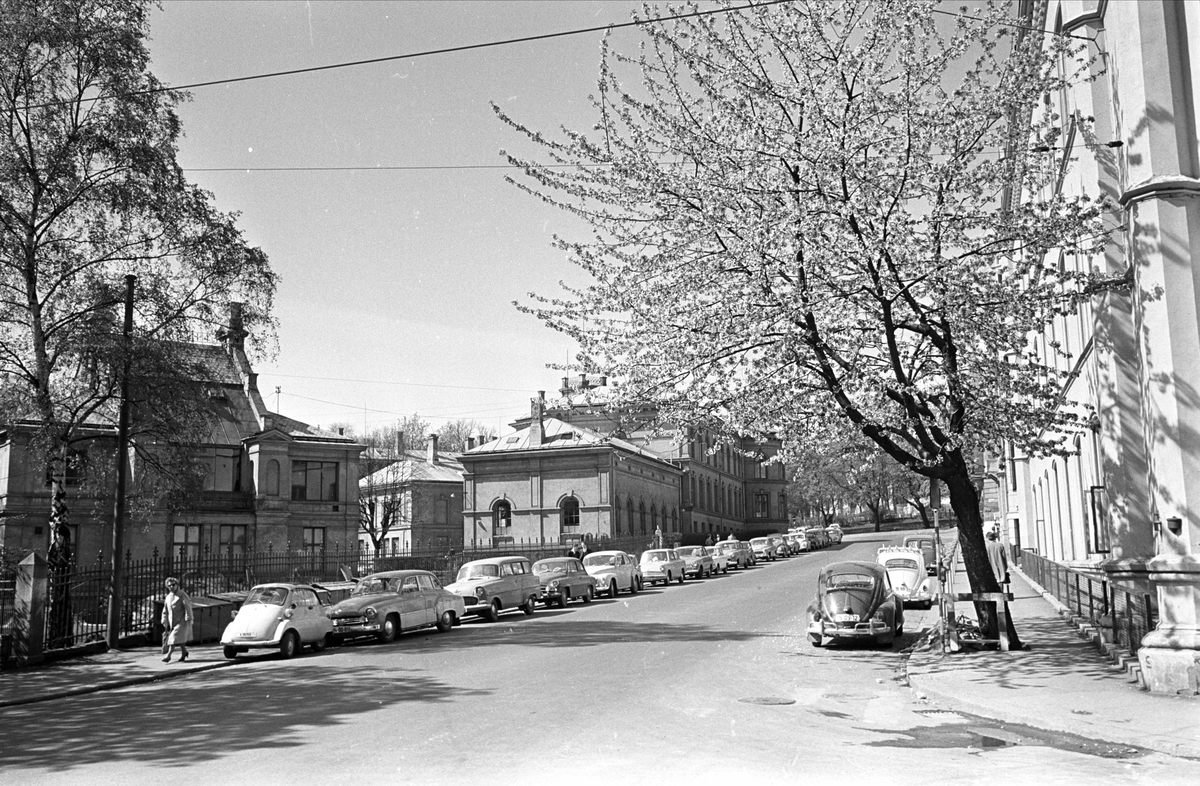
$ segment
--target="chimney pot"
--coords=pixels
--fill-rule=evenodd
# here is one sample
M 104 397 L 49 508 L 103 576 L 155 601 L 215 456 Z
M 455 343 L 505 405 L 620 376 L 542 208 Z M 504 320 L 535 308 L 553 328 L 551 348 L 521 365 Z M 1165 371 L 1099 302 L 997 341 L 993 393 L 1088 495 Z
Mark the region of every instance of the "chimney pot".
M 439 438 L 437 434 L 430 434 L 429 437 L 428 450 L 428 454 L 427 458 L 430 465 L 434 465 L 438 464 L 438 456 L 437 452 L 438 448 L 438 440 Z
M 476 438 L 474 434 L 467 436 L 467 450 L 469 451 L 474 449 L 476 445 Z

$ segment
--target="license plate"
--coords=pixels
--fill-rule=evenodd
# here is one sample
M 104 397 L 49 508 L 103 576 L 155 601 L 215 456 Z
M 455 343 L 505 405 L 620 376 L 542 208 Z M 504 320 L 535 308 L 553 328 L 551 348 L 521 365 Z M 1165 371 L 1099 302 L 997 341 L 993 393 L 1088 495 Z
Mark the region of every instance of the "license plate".
M 859 621 L 859 615 L 855 614 L 837 614 L 834 618 L 836 622 L 855 622 Z
M 253 638 L 255 634 L 247 632 L 243 632 L 238 635 L 242 638 Z

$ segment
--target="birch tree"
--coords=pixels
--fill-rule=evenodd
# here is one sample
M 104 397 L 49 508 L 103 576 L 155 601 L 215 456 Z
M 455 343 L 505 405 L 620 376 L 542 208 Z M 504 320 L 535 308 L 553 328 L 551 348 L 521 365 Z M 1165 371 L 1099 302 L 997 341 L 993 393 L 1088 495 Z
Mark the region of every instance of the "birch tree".
M 623 53 L 603 44 L 592 129 L 542 133 L 495 109 L 534 153 L 504 155 L 523 174 L 512 179 L 518 187 L 590 225 L 590 236 L 559 238 L 558 245 L 591 280 L 521 306 L 579 342 L 581 368 L 619 378 L 625 401 L 652 400 L 667 419 L 696 422 L 715 415 L 750 436 L 778 430 L 794 449 L 820 447 L 832 424 L 848 424 L 906 469 L 943 482 L 959 522 L 962 553 L 974 592 L 999 592 L 986 558 L 978 494 L 969 473 L 969 456 L 1007 441 L 1032 454 L 1059 453 L 1082 414 L 1059 406 L 1065 378 L 1055 368 L 1056 345 L 1034 354 L 1030 339 L 1105 282 L 1057 263 L 1051 249 L 1088 258 L 1106 242 L 1105 204 L 1056 193 L 1060 165 L 1043 151 L 1054 147 L 1059 122 L 1044 97 L 1065 87 L 1057 67 L 1078 57 L 1066 37 L 1046 37 L 1009 15 L 1010 2 L 966 12 L 928 0 L 800 0 L 683 18 L 647 8 L 641 48 Z
M 0 0 L 0 265 L 0 402 L 5 420 L 36 423 L 52 484 L 51 539 L 63 537 L 69 507 L 63 472 L 72 445 L 115 423 L 120 372 L 126 355 L 120 320 L 125 274 L 137 276 L 132 366 L 139 425 L 163 445 L 180 439 L 180 430 L 202 413 L 189 359 L 187 342 L 211 342 L 231 300 L 244 301 L 243 324 L 254 339 L 271 341 L 273 326 L 270 311 L 276 280 L 264 254 L 244 241 L 232 216 L 216 210 L 211 195 L 187 181 L 175 157 L 181 129 L 174 107 L 187 96 L 164 88 L 148 70 L 147 3 L 143 0 Z M 147 451 L 152 466 L 163 451 Z

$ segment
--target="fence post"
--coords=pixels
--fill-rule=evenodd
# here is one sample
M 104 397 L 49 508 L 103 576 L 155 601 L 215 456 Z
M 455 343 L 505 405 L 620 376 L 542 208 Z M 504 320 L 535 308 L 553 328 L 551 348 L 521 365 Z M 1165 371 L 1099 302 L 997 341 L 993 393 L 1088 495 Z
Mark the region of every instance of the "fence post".
M 46 626 L 46 608 L 48 593 L 48 564 L 45 558 L 35 552 L 30 554 L 19 563 L 16 580 L 13 623 L 13 653 L 18 662 L 24 665 L 35 664 L 43 660 Z

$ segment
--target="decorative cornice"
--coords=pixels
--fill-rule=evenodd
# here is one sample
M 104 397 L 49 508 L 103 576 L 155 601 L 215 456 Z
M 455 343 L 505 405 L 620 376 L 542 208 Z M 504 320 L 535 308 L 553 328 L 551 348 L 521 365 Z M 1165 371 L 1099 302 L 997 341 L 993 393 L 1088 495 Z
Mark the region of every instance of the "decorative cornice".
M 1125 190 L 1120 196 L 1118 200 L 1122 206 L 1128 208 L 1131 204 L 1148 199 L 1159 199 L 1182 196 L 1187 197 L 1200 197 L 1200 179 L 1179 175 L 1164 175 L 1150 178 Z

